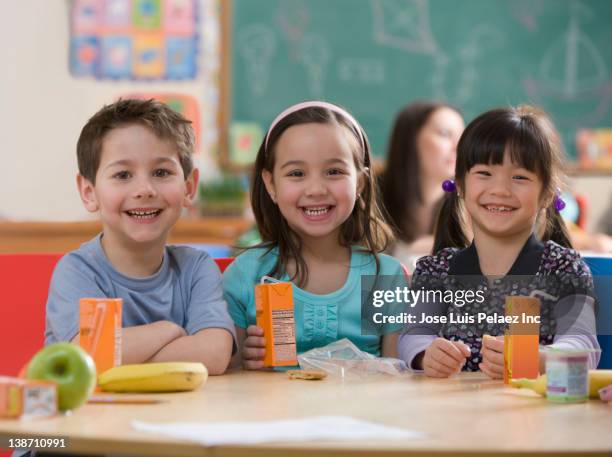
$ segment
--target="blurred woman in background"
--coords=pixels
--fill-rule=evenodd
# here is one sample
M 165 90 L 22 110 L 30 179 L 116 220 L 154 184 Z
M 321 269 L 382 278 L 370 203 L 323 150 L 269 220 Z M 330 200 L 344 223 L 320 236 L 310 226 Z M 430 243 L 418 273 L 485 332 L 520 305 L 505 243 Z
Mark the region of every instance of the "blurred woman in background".
M 457 142 L 464 128 L 464 120 L 457 109 L 444 103 L 421 101 L 417 101 L 406 106 L 399 112 L 395 120 L 388 147 L 386 163 L 379 181 L 382 203 L 386 209 L 389 221 L 396 231 L 397 241 L 389 253 L 411 268 L 418 257 L 431 253 L 433 245 L 433 236 L 434 222 L 443 196 L 442 181 L 453 177 L 455 166 Z

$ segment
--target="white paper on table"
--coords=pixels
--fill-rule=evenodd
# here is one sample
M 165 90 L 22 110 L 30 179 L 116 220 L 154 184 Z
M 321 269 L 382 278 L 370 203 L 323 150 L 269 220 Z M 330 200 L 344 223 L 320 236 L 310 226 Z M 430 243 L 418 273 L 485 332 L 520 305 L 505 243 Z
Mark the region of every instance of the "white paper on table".
M 420 438 L 422 434 L 416 431 L 387 426 L 343 416 L 317 416 L 305 418 L 288 420 L 239 422 L 235 421 L 221 422 L 183 422 L 155 423 L 140 421 L 132 421 L 132 426 L 135 430 L 164 435 L 169 437 L 191 441 L 207 446 L 237 444 L 254 444 L 268 442 L 306 441 L 319 440 L 344 441 L 365 440 L 402 440 Z

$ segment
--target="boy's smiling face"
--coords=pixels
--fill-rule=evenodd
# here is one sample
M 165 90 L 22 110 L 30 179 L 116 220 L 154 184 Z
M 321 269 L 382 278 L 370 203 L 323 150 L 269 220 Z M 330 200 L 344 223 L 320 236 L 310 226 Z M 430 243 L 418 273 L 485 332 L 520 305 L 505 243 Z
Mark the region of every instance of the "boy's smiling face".
M 157 247 L 165 245 L 168 233 L 180 216 L 182 208 L 190 205 L 194 196 L 198 179 L 198 173 L 195 169 L 186 179 L 181 166 L 177 150 L 170 142 L 160 139 L 147 127 L 136 123 L 116 128 L 107 133 L 103 140 L 99 167 L 96 173 L 95 185 L 80 175 L 78 179 L 80 194 L 86 209 L 91 212 L 99 211 L 106 243 L 117 243 L 125 248 Z

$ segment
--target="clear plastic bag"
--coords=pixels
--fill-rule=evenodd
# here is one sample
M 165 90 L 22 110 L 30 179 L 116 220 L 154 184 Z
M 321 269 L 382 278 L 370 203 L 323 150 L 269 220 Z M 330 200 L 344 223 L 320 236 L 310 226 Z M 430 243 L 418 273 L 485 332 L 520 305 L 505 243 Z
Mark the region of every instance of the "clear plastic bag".
M 379 358 L 360 350 L 349 340 L 345 338 L 322 347 L 313 349 L 298 356 L 299 365 L 303 369 L 315 369 L 322 370 L 330 375 L 345 378 L 362 378 L 373 375 L 386 374 L 397 376 L 408 372 L 405 361 L 393 358 Z

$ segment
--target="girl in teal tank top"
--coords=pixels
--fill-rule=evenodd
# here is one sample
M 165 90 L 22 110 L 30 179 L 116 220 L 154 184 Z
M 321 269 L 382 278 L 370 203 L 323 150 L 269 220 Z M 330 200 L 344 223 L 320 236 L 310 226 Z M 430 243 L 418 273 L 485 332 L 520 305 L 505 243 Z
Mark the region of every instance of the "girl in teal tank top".
M 293 283 L 297 349 L 298 353 L 347 337 L 362 350 L 376 355 L 395 356 L 397 334 L 364 335 L 361 328 L 361 275 L 395 275 L 403 278 L 404 272 L 402 265 L 391 257 L 380 254 L 387 246 L 392 236 L 378 206 L 371 172 L 370 147 L 364 130 L 350 114 L 338 106 L 324 102 L 306 102 L 286 108 L 272 123 L 258 151 L 252 180 L 251 203 L 263 243 L 237 257 L 224 274 L 224 294 L 236 326 L 242 364 L 245 369 L 262 369 L 265 350 L 263 330 L 255 325 L 254 285 L 265 275 Z

